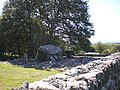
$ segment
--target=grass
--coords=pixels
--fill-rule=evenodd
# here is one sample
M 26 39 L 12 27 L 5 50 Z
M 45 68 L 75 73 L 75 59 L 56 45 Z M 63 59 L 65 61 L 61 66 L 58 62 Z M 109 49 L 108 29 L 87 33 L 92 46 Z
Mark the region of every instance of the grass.
M 4 63 L 0 63 L 0 90 L 11 90 L 13 88 L 19 88 L 25 80 L 28 80 L 28 82 L 32 82 L 40 80 L 49 76 L 54 75 L 58 73 L 60 73 L 60 71 L 53 69 L 48 70 L 50 71 L 44 70 L 38 70 L 31 68 L 25 68 L 9 64 Z

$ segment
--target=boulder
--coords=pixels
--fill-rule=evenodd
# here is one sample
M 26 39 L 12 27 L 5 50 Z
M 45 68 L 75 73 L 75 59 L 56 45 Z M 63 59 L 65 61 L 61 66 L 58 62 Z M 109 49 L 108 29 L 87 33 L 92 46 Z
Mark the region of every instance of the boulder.
M 49 61 L 49 60 L 53 61 L 57 61 L 61 59 L 61 55 L 62 49 L 56 46 L 52 45 L 43 45 L 45 46 L 40 46 L 38 49 L 35 59 L 38 61 L 42 62 L 45 61 Z
M 29 86 L 29 82 L 28 81 L 24 81 L 20 89 L 18 90 L 28 90 Z

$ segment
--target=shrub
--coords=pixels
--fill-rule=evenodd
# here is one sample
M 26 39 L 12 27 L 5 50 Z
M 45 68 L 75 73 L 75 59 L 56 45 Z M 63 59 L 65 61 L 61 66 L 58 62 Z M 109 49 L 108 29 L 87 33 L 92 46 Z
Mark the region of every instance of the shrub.
M 105 45 L 100 42 L 98 42 L 98 43 L 93 45 L 93 47 L 97 53 L 98 53 L 102 54 L 105 49 Z
M 111 54 L 110 50 L 109 49 L 105 49 L 102 53 L 103 55 L 107 55 Z
M 111 54 L 117 52 L 117 48 L 118 47 L 115 46 L 111 47 L 111 51 L 110 49 Z
M 97 52 L 101 54 L 106 55 L 118 52 L 120 52 L 120 44 L 104 44 L 100 42 L 97 43 L 92 45 L 92 46 L 95 50 Z

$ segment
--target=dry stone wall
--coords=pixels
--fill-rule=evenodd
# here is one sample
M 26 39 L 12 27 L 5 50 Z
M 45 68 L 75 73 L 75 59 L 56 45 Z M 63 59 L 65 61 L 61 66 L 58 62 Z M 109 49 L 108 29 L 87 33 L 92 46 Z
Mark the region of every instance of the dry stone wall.
M 33 82 L 33 83 L 24 82 L 24 83 L 20 89 L 21 90 L 54 90 L 120 90 L 120 53 L 117 53 L 113 54 L 104 58 L 99 59 L 97 60 L 89 61 L 89 62 L 85 64 L 81 64 L 77 66 L 73 67 L 66 71 L 62 74 L 57 74 L 53 76 L 51 76 L 42 80 Z

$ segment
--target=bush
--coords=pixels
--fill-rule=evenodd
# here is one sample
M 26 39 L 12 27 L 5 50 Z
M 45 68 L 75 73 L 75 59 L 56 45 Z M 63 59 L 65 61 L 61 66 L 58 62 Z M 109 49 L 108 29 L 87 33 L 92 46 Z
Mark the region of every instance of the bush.
M 98 42 L 98 43 L 93 45 L 93 47 L 97 53 L 98 53 L 102 54 L 105 49 L 105 45 L 100 42 Z
M 15 59 L 20 58 L 18 56 L 14 56 L 4 55 L 0 55 L 0 61 L 5 61 Z
M 103 55 L 107 55 L 111 54 L 110 50 L 109 49 L 105 49 L 102 53 Z
M 110 54 L 117 52 L 117 47 L 115 46 L 113 46 L 110 51 L 112 53 Z
M 92 46 L 95 50 L 97 52 L 104 55 L 108 55 L 113 53 L 120 52 L 120 44 L 104 44 L 100 42 L 96 43 L 98 44 L 93 44 Z

